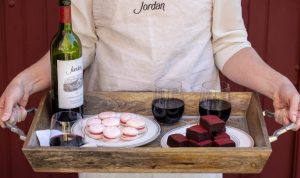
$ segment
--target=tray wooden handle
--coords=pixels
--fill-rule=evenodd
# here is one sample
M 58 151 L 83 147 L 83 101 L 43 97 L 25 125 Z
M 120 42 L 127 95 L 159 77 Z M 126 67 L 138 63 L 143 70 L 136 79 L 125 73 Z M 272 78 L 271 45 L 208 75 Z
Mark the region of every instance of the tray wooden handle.
M 269 139 L 270 143 L 277 141 L 279 136 L 285 133 L 290 130 L 291 130 L 296 126 L 294 125 L 296 124 L 292 123 L 286 126 L 284 126 L 279 129 L 278 129 L 275 131 L 274 132 L 272 136 L 269 136 Z M 264 112 L 263 110 L 263 115 L 271 118 L 275 118 L 275 113 L 267 110 L 266 110 Z
M 15 124 L 13 124 L 8 121 L 4 122 L 6 128 L 10 130 L 12 132 L 18 135 L 19 135 L 20 140 L 25 141 L 27 136 L 26 136 L 25 132 L 21 129 Z M 37 110 L 37 108 L 31 108 L 26 110 L 27 114 L 36 112 Z

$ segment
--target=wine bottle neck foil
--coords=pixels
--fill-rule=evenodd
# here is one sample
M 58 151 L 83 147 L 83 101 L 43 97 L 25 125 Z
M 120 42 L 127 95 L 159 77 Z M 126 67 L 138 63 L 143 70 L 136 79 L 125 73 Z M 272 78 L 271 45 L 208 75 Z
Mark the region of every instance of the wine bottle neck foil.
M 71 6 L 60 6 L 59 11 L 59 23 L 64 24 L 70 24 L 71 22 Z

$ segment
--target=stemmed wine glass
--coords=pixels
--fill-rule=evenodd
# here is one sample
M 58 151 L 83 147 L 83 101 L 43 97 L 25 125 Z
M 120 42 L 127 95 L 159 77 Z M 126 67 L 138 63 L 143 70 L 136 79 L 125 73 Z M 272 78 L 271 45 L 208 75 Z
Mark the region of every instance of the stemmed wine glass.
M 152 103 L 152 112 L 154 116 L 157 121 L 163 124 L 173 124 L 179 121 L 182 117 L 184 110 L 184 102 L 182 92 L 182 83 L 176 80 L 159 80 L 155 82 L 155 88 L 154 97 Z
M 51 118 L 50 131 L 50 143 L 49 141 L 50 146 L 68 146 L 79 147 L 83 145 L 84 143 L 84 133 L 82 128 L 83 120 L 81 114 L 76 112 L 70 111 L 62 111 L 60 112 L 54 113 Z
M 231 112 L 230 93 L 230 86 L 227 82 L 223 81 L 213 80 L 211 81 L 203 82 L 202 87 L 203 96 L 200 100 L 199 105 L 199 111 L 200 115 L 215 115 L 226 122 L 229 118 Z

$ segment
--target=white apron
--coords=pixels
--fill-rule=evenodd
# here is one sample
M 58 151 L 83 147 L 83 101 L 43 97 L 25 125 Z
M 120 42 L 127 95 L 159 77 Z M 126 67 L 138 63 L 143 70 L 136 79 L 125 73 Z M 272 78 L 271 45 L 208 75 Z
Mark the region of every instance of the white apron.
M 166 0 L 160 1 L 144 0 L 93 0 L 93 16 L 95 23 L 95 32 L 99 39 L 96 43 L 95 52 L 95 59 L 85 73 L 86 89 L 90 91 L 100 90 L 109 91 L 123 90 L 136 91 L 146 91 L 153 90 L 153 85 L 156 80 L 161 79 L 175 79 L 182 82 L 184 91 L 188 91 L 193 90 L 194 84 L 198 85 L 205 81 L 218 79 L 218 71 L 214 62 L 213 52 L 211 39 L 212 15 L 212 0 Z

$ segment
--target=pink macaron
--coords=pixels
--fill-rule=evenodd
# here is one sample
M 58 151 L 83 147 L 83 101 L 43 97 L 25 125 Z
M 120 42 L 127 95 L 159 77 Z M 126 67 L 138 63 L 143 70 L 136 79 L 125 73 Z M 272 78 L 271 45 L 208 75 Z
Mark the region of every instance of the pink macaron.
M 126 124 L 128 127 L 132 127 L 138 130 L 139 134 L 141 134 L 145 132 L 146 128 L 145 129 L 146 124 L 144 120 L 145 119 L 139 118 L 141 117 L 137 117 L 135 118 L 129 119 Z
M 93 125 L 97 125 L 101 124 L 101 120 L 97 117 L 91 117 L 87 119 L 86 124 L 88 126 Z
M 103 137 L 104 126 L 100 124 L 94 124 L 92 125 L 86 126 L 85 131 L 88 136 L 94 139 L 98 139 L 97 140 L 104 138 Z
M 120 124 L 120 119 L 116 117 L 111 117 L 113 118 L 107 118 L 103 120 L 102 119 L 102 124 L 106 127 L 118 127 Z
M 120 129 L 117 127 L 106 127 L 103 131 L 103 140 L 109 142 L 116 142 L 120 139 L 121 133 Z
M 104 119 L 114 117 L 119 117 L 119 113 L 111 111 L 105 111 L 107 112 L 102 112 L 98 114 L 98 117 L 103 120 Z
M 120 122 L 122 126 L 126 126 L 127 121 L 133 118 L 137 117 L 137 115 L 132 113 L 122 113 L 120 116 Z
M 124 127 L 123 129 L 122 127 L 122 132 L 121 139 L 125 141 L 129 141 L 134 140 L 138 137 L 139 132 L 136 128 L 130 127 Z

